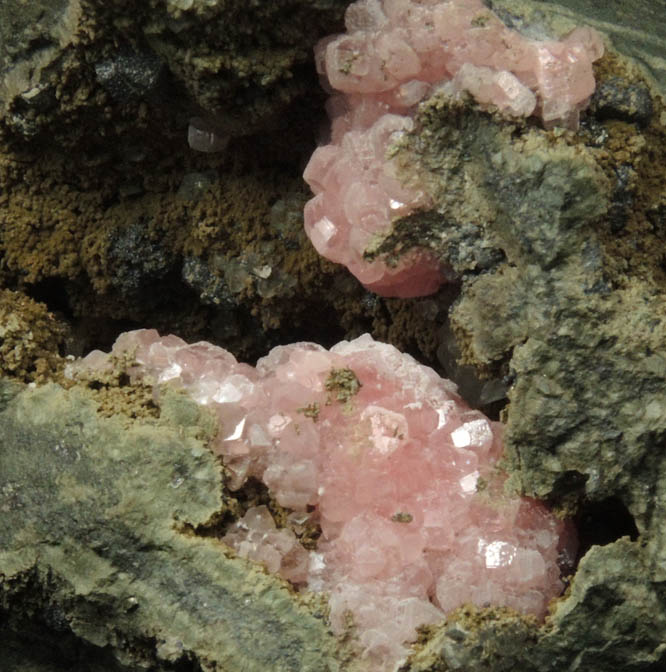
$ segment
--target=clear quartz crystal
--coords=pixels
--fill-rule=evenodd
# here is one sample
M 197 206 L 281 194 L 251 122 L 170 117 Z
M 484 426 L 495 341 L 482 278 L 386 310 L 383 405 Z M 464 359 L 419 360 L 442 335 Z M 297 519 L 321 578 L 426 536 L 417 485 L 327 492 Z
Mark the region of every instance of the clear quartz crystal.
M 188 144 L 194 150 L 206 153 L 214 153 L 224 151 L 229 141 L 229 137 L 220 133 L 215 126 L 206 120 L 199 117 L 192 117 L 188 127 Z
M 464 603 L 504 605 L 543 619 L 549 600 L 562 592 L 557 558 L 574 558 L 577 542 L 571 525 L 556 518 L 538 501 L 507 497 L 503 491 L 504 477 L 496 467 L 501 454 L 501 426 L 466 406 L 451 383 L 405 354 L 366 335 L 326 350 L 312 343 L 278 346 L 253 367 L 238 363 L 228 351 L 206 343 L 188 344 L 174 336 L 160 337 L 154 329 L 123 333 L 114 344 L 112 355 L 132 354 L 131 379 L 155 382 L 158 403 L 160 384 L 177 385 L 219 416 L 220 429 L 212 447 L 227 466 L 227 487 L 237 490 L 251 477 L 263 480 L 277 504 L 290 509 L 286 527 L 278 528 L 267 506 L 253 506 L 227 530 L 224 540 L 240 557 L 262 564 L 298 587 L 330 593 L 330 625 L 337 634 L 345 631 L 348 611 L 353 615 L 358 641 L 370 670 L 391 670 L 403 659 L 419 625 L 440 621 L 446 612 Z M 114 365 L 110 355 L 96 351 L 67 365 L 66 375 L 73 378 L 107 372 Z M 315 523 L 322 528 L 316 551 L 307 551 L 296 537 Z

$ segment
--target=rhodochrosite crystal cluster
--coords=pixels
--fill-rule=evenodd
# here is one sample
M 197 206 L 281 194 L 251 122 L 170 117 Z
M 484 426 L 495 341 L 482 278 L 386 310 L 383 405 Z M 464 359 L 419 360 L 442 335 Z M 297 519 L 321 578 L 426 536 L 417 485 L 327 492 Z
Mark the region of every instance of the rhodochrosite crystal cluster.
M 310 342 L 276 347 L 254 367 L 237 362 L 229 352 L 207 343 L 188 344 L 173 335 L 160 338 L 154 329 L 123 333 L 113 346 L 112 354 L 134 353 L 130 376 L 154 384 L 158 400 L 161 383 L 178 384 L 198 402 L 214 410 L 220 421 L 214 447 L 228 468 L 230 489 L 239 489 L 250 476 L 263 481 L 279 504 L 291 510 L 288 526 L 278 529 L 266 506 L 251 507 L 223 538 L 242 556 L 262 563 L 299 587 L 330 592 L 330 619 L 333 630 L 341 634 L 347 626 L 346 612 L 351 612 L 370 668 L 387 671 L 406 654 L 405 642 L 414 641 L 418 625 L 440 621 L 446 612 L 462 604 L 503 605 L 543 618 L 548 601 L 562 591 L 558 559 L 574 555 L 576 542 L 573 530 L 534 500 L 505 497 L 502 477 L 495 467 L 501 452 L 501 426 L 466 406 L 453 384 L 389 345 L 375 342 L 368 334 L 327 350 Z M 68 375 L 74 377 L 114 367 L 113 357 L 97 351 L 69 365 Z M 322 528 L 316 551 L 306 550 L 296 538 L 306 524 Z
M 437 259 L 427 250 L 409 249 L 396 264 L 363 256 L 391 231 L 393 221 L 429 204 L 427 194 L 416 184 L 402 184 L 387 151 L 400 134 L 412 129 L 414 107 L 437 87 L 456 97 L 465 90 L 481 105 L 494 106 L 510 116 L 539 116 L 547 127 L 558 125 L 577 128 L 580 111 L 586 106 L 595 86 L 591 63 L 603 54 L 602 38 L 592 29 L 579 27 L 562 40 L 531 40 L 510 29 L 479 0 L 359 0 L 348 7 L 345 19 L 347 33 L 322 39 L 314 49 L 317 66 L 326 86 L 337 92 L 327 104 L 332 123 L 330 143 L 317 148 L 303 174 L 315 195 L 305 207 L 305 230 L 321 256 L 345 265 L 367 288 L 385 296 L 412 297 L 435 292 L 443 280 Z

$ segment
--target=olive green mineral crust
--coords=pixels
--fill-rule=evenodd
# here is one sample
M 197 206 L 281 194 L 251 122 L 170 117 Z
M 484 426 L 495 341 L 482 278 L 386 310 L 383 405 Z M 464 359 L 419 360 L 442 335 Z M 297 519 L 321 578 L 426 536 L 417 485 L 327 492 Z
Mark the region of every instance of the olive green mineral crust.
M 342 403 L 348 403 L 358 392 L 362 386 L 362 384 L 353 370 L 348 368 L 331 369 L 331 370 L 325 382 L 325 388 L 329 393 L 331 398 Z
M 297 409 L 297 412 L 302 413 L 306 417 L 311 418 L 315 423 L 318 419 L 320 411 L 320 406 L 318 402 L 313 402 L 305 406 Z
M 0 600 L 9 649 L 9 672 L 66 672 L 82 656 L 92 672 L 128 672 L 146 667 L 162 672 L 177 669 L 178 662 L 206 670 L 363 670 L 346 647 L 333 639 L 325 626 L 325 605 L 321 600 L 297 597 L 282 581 L 229 554 L 216 538 L 191 533 L 225 511 L 226 503 L 218 463 L 204 445 L 214 428 L 204 410 L 177 392 L 164 395 L 160 420 L 127 423 L 124 419 L 99 416 L 84 390 L 47 385 L 33 390 L 4 381 L 0 385 L 0 508 L 5 524 L 0 530 Z M 542 670 L 554 665 L 558 668 L 599 672 L 620 663 L 622 670 L 656 669 L 665 661 L 661 634 L 666 626 L 666 609 L 649 561 L 663 554 L 663 548 L 645 547 L 624 538 L 604 547 L 593 547 L 583 559 L 565 599 L 558 601 L 545 628 L 506 609 L 457 609 L 444 624 L 425 629 L 405 672 L 432 672 L 444 670 Z M 397 512 L 395 520 L 407 522 L 409 513 Z M 659 487 L 666 488 L 666 474 L 661 469 Z M 31 655 L 15 653 L 28 646 Z
M 403 167 L 422 165 L 421 179 L 435 196 L 435 212 L 423 217 L 429 226 L 428 238 L 462 277 L 461 293 L 451 312 L 451 321 L 463 344 L 465 359 L 481 368 L 508 366 L 513 384 L 505 416 L 507 463 L 513 474 L 511 483 L 526 494 L 559 501 L 574 493 L 597 501 L 619 493 L 639 520 L 645 507 L 645 488 L 652 488 L 653 472 L 642 473 L 642 465 L 666 432 L 666 394 L 663 383 L 666 360 L 666 317 L 662 255 L 665 231 L 649 222 L 664 206 L 663 190 L 650 190 L 649 170 L 663 171 L 664 129 L 656 120 L 643 132 L 616 123 L 605 146 L 595 145 L 585 128 L 578 134 L 545 132 L 529 125 L 498 120 L 489 114 L 434 96 L 420 108 L 416 128 L 398 154 Z M 612 231 L 618 188 L 611 179 L 620 161 L 634 160 L 635 197 L 621 233 Z M 484 267 L 478 261 L 487 250 L 495 251 L 493 264 Z M 622 142 L 633 148 L 620 159 L 614 146 Z M 630 251 L 625 242 L 633 241 L 637 251 Z M 621 139 L 628 130 L 634 137 Z
M 564 599 L 558 600 L 544 628 L 507 614 L 464 610 L 454 613 L 416 655 L 412 669 L 425 670 L 660 670 L 666 663 L 666 597 L 661 589 L 666 561 L 666 530 L 663 525 L 666 496 L 666 387 L 666 278 L 664 272 L 666 114 L 657 89 L 641 78 L 634 67 L 611 51 L 598 65 L 599 87 L 611 88 L 624 81 L 649 91 L 654 109 L 646 126 L 634 109 L 616 107 L 616 117 L 602 124 L 591 118 L 576 135 L 565 131 L 544 132 L 530 123 L 516 123 L 436 95 L 420 107 L 414 132 L 402 141 L 396 155 L 409 181 L 415 173 L 436 199 L 434 212 L 413 217 L 426 231 L 417 234 L 461 275 L 461 292 L 449 315 L 467 361 L 481 370 L 509 374 L 509 403 L 503 413 L 508 487 L 572 511 L 579 504 L 619 499 L 627 508 L 639 531 L 638 541 L 625 537 L 604 546 L 594 546 L 584 555 Z M 412 244 L 408 227 L 399 222 L 385 251 Z M 485 254 L 493 263 L 479 263 Z
M 538 628 L 534 622 L 503 609 L 478 610 L 464 606 L 452 613 L 444 625 L 429 630 L 427 640 L 413 657 L 410 666 L 403 668 L 404 672 L 447 672 L 452 671 L 479 672 L 491 670 L 499 672 L 541 672 L 545 670 L 570 670 L 578 672 L 605 672 L 614 669 L 630 672 L 646 670 L 657 672 L 663 668 L 666 655 L 662 636 L 666 628 L 666 612 L 663 595 L 650 577 L 646 567 L 647 556 L 637 544 L 624 537 L 609 546 L 594 546 L 581 561 L 576 577 L 566 598 L 558 603 L 546 627 Z

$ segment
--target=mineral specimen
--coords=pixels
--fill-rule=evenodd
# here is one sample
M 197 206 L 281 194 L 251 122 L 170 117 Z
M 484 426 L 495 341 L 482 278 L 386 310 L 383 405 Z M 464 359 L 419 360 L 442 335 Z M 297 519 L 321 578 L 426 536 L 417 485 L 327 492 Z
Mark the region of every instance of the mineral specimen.
M 226 465 L 229 489 L 238 490 L 250 476 L 263 481 L 279 505 L 291 510 L 287 526 L 278 529 L 266 506 L 251 507 L 223 538 L 241 556 L 263 563 L 300 588 L 329 593 L 331 628 L 343 634 L 351 612 L 370 669 L 388 670 L 406 655 L 405 643 L 415 640 L 417 626 L 438 621 L 449 611 L 464 603 L 504 605 L 542 619 L 550 599 L 562 592 L 559 563 L 574 556 L 576 542 L 573 530 L 536 501 L 503 495 L 503 478 L 496 465 L 501 453 L 501 426 L 468 407 L 458 395 L 454 384 L 389 345 L 375 342 L 368 334 L 327 350 L 310 342 L 276 347 L 254 367 L 237 362 L 229 352 L 205 342 L 189 345 L 176 336 L 160 337 L 154 329 L 123 333 L 114 344 L 112 355 L 133 354 L 129 377 L 154 384 L 158 402 L 162 383 L 176 384 L 219 417 L 219 430 L 214 446 Z M 97 351 L 69 365 L 68 376 L 75 377 L 114 366 L 112 357 Z M 318 524 L 322 531 L 315 551 L 305 550 L 296 537 L 306 524 Z
M 392 228 L 393 221 L 431 203 L 419 185 L 401 183 L 389 150 L 401 134 L 412 129 L 414 107 L 436 87 L 443 87 L 454 97 L 466 90 L 480 105 L 493 106 L 508 115 L 527 117 L 536 113 L 547 127 L 561 125 L 576 129 L 580 112 L 587 104 L 595 86 L 591 63 L 603 54 L 603 41 L 593 29 L 577 28 L 562 40 L 530 40 L 510 29 L 479 0 L 357 0 L 346 11 L 347 33 L 322 39 L 315 48 L 316 65 L 326 87 L 338 92 L 329 100 L 328 111 L 332 121 L 331 141 L 315 151 L 303 175 L 315 195 L 305 207 L 305 229 L 317 251 L 328 259 L 345 265 L 367 288 L 382 295 L 405 297 L 425 295 L 436 291 L 444 279 L 435 255 L 426 250 L 408 249 L 398 261 L 367 257 Z

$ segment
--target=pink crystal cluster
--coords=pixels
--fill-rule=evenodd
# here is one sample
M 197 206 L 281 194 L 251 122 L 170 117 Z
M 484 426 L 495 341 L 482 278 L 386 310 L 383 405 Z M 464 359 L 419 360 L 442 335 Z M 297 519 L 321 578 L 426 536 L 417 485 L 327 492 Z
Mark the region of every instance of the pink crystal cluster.
M 332 123 L 330 143 L 317 148 L 303 174 L 315 195 L 305 207 L 305 230 L 321 256 L 345 265 L 368 289 L 386 296 L 411 297 L 433 293 L 444 280 L 435 256 L 426 250 L 408 250 L 393 266 L 382 259 L 367 260 L 363 255 L 390 232 L 393 221 L 429 204 L 428 197 L 418 185 L 401 183 L 387 151 L 400 134 L 412 129 L 414 107 L 437 87 L 455 96 L 466 90 L 482 105 L 495 106 L 508 115 L 527 117 L 536 113 L 548 128 L 558 124 L 577 129 L 580 111 L 586 106 L 595 86 L 591 63 L 603 54 L 603 42 L 596 30 L 577 28 L 562 40 L 531 40 L 510 29 L 479 0 L 359 0 L 348 7 L 345 18 L 347 33 L 322 39 L 315 48 L 316 66 L 327 87 L 338 92 L 327 104 Z
M 230 474 L 228 486 L 238 490 L 250 476 L 265 482 L 277 503 L 290 510 L 288 527 L 278 528 L 266 506 L 251 507 L 223 538 L 239 555 L 260 562 L 301 588 L 329 592 L 331 629 L 344 633 L 350 611 L 369 669 L 389 670 L 408 653 L 405 644 L 415 639 L 418 625 L 440 621 L 445 613 L 464 603 L 507 606 L 543 618 L 549 600 L 562 591 L 557 559 L 576 550 L 573 530 L 533 500 L 506 497 L 502 490 L 503 478 L 495 467 L 501 452 L 501 426 L 466 406 L 453 384 L 389 345 L 374 341 L 369 335 L 340 343 L 329 351 L 309 342 L 275 348 L 254 367 L 238 363 L 229 352 L 207 343 L 188 344 L 174 336 L 161 337 L 152 329 L 121 334 L 111 353 L 135 353 L 130 377 L 154 383 L 158 398 L 161 383 L 177 384 L 219 416 L 220 429 L 214 445 Z M 110 356 L 97 351 L 68 366 L 69 377 L 114 366 Z M 313 522 L 322 528 L 316 551 L 306 551 L 296 534 Z

